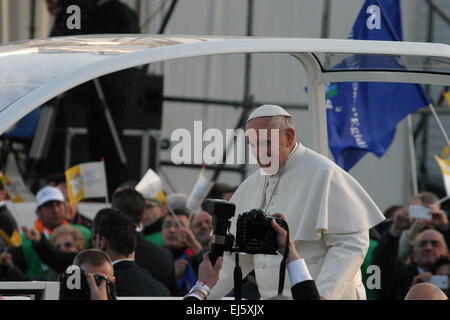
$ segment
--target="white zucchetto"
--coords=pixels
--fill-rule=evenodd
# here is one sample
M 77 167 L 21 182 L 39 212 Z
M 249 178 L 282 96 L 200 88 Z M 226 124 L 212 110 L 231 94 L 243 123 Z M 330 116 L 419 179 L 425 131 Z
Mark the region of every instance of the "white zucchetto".
M 291 115 L 281 107 L 277 105 L 272 105 L 266 104 L 259 107 L 252 112 L 249 117 L 247 121 L 247 123 L 251 120 L 255 118 L 264 117 L 285 116 L 291 117 Z

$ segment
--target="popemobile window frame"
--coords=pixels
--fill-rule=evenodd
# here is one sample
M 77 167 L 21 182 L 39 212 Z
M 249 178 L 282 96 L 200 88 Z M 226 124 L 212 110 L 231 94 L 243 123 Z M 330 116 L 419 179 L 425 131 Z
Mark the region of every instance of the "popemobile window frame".
M 101 76 L 118 71 L 147 64 L 185 58 L 229 54 L 284 53 L 294 56 L 303 66 L 307 80 L 308 109 L 312 116 L 314 143 L 311 148 L 329 158 L 326 117 L 325 84 L 329 82 L 394 82 L 439 85 L 446 86 L 450 85 L 450 46 L 446 44 L 414 42 L 294 38 L 242 37 L 171 35 L 91 35 L 58 37 L 14 42 L 0 46 L 0 117 L 0 135 L 24 116 L 53 98 L 78 85 Z M 398 68 L 357 68 L 335 69 L 331 68 L 332 63 L 350 55 L 357 57 L 384 56 L 400 62 Z

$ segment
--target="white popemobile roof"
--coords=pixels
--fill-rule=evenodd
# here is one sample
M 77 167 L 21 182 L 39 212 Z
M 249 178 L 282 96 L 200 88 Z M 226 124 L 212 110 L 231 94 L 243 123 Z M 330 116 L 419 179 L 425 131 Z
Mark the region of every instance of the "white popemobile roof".
M 71 36 L 16 42 L 0 46 L 0 134 L 31 111 L 58 95 L 80 84 L 106 74 L 133 67 L 161 61 L 190 57 L 224 54 L 263 53 L 288 53 L 296 57 L 303 64 L 308 80 L 308 100 L 314 123 L 315 149 L 323 154 L 328 155 L 324 82 L 370 81 L 387 82 L 401 82 L 446 85 L 450 85 L 450 46 L 445 44 L 410 42 L 320 39 L 248 37 L 223 37 L 207 36 L 126 34 L 128 35 L 105 35 Z M 349 55 L 385 55 L 400 63 L 403 67 L 395 68 L 380 67 L 368 69 L 349 68 L 343 69 L 330 69 Z

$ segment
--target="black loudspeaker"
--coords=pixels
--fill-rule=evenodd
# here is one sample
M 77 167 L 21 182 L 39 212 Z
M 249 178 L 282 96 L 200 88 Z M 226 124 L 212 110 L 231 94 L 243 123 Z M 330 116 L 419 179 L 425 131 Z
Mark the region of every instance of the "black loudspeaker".
M 104 106 L 93 81 L 87 82 L 66 92 L 52 101 L 56 110 L 54 125 L 51 136 L 46 137 L 50 140 L 48 153 L 35 164 L 34 175 L 37 179 L 64 173 L 64 168 L 80 163 L 91 161 L 99 161 L 103 156 L 109 165 L 105 162 L 107 173 L 115 181 L 111 181 L 110 190 L 126 180 L 140 178 L 143 165 L 153 167 L 156 162 L 157 151 L 155 146 L 156 142 L 151 142 L 155 145 L 145 148 L 151 150 L 151 154 L 144 157 L 135 151 L 142 149 L 142 135 L 148 135 L 148 131 L 160 131 L 162 119 L 163 83 L 163 76 L 147 74 L 136 68 L 121 71 L 101 77 L 98 81 L 103 92 L 107 107 L 113 120 L 117 133 L 122 133 L 120 140 L 127 159 L 126 169 L 123 165 L 117 151 L 117 146 L 111 135 L 111 129 L 106 118 Z M 84 128 L 84 142 L 80 143 L 73 141 L 68 145 L 68 135 L 71 128 Z M 132 135 L 123 134 L 130 130 L 138 131 Z M 74 134 L 73 140 L 83 139 Z
M 123 115 L 123 127 L 127 129 L 161 129 L 163 95 L 163 77 L 159 75 L 148 75 L 134 68 L 133 73 L 133 93 L 130 97 L 130 103 L 127 107 Z
M 146 74 L 137 68 L 133 68 L 115 73 L 99 78 L 105 96 L 106 102 L 113 116 L 115 122 L 118 129 L 161 129 L 163 93 L 163 76 Z M 57 127 L 88 127 L 87 113 L 94 110 L 89 110 L 96 107 L 101 111 L 101 105 L 92 80 L 66 92 L 62 98 L 58 112 L 58 116 Z

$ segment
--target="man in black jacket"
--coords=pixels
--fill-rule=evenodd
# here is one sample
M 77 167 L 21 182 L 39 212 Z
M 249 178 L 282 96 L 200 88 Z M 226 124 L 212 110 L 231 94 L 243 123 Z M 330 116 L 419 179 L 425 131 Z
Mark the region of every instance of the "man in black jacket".
M 137 241 L 135 255 L 136 264 L 148 271 L 151 276 L 165 285 L 169 288 L 171 295 L 175 296 L 179 295 L 178 287 L 176 282 L 173 257 L 168 251 L 157 245 L 145 239 L 141 231 L 145 204 L 145 199 L 139 192 L 132 188 L 125 188 L 114 193 L 112 200 L 112 207 L 118 209 L 128 217 L 135 225 L 137 232 Z
M 123 214 L 111 208 L 111 212 L 103 217 L 100 223 L 98 234 L 99 236 L 99 246 L 111 259 L 116 280 L 115 284 L 116 288 L 117 296 L 170 296 L 170 293 L 166 286 L 152 277 L 142 268 L 138 266 L 134 260 L 134 254 L 136 247 L 136 234 L 135 227 L 131 221 Z
M 408 264 L 400 262 L 398 258 L 398 251 L 400 234 L 410 223 L 407 210 L 394 216 L 394 221 L 391 227 L 385 231 L 373 253 L 372 263 L 380 267 L 381 273 L 381 281 L 380 298 L 383 300 L 403 300 L 411 286 L 423 281 L 423 274 L 431 271 L 435 262 L 441 257 L 448 254 L 447 246 L 443 236 L 438 230 L 428 229 L 422 232 L 415 241 L 414 248 L 412 254 L 412 262 Z

